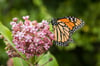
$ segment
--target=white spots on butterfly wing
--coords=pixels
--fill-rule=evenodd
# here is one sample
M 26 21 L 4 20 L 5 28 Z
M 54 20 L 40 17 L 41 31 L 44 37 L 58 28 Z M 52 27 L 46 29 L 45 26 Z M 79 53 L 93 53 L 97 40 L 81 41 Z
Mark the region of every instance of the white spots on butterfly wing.
M 72 23 L 73 22 L 75 21 L 73 19 L 75 18 L 70 18 Z
M 74 18 L 75 23 L 76 22 L 76 18 Z

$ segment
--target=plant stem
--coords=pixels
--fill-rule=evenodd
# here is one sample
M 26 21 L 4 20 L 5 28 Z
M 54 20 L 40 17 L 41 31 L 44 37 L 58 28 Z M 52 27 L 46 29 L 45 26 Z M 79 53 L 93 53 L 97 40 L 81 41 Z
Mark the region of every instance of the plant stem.
M 30 61 L 32 65 L 30 66 L 34 65 L 33 66 L 35 65 L 34 61 L 35 63 L 35 57 L 37 56 L 32 56 L 34 57 L 31 57 L 29 61 Z

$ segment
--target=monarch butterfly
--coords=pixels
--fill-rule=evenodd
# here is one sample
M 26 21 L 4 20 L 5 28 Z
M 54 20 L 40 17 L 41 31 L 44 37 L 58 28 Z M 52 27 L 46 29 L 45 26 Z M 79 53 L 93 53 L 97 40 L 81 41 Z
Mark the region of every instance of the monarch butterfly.
M 55 36 L 54 42 L 56 45 L 63 46 L 67 46 L 69 42 L 72 42 L 72 38 L 71 37 L 74 32 L 78 29 L 84 25 L 84 21 L 83 21 L 80 19 L 75 17 L 69 16 L 67 17 L 55 18 L 51 20 L 51 24 L 53 25 L 54 34 Z

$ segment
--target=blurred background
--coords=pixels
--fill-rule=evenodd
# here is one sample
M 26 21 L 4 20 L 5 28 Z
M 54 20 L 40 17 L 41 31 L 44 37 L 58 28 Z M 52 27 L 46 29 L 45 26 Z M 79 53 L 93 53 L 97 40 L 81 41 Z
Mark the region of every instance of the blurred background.
M 44 19 L 48 20 L 50 23 L 51 18 L 54 18 L 66 16 L 74 16 L 82 19 L 86 22 L 85 23 L 84 27 L 74 33 L 72 37 L 73 37 L 74 42 L 69 44 L 69 46 L 65 47 L 52 46 L 50 49 L 50 51 L 56 58 L 59 64 L 59 66 L 100 66 L 100 0 L 0 0 L 0 20 L 4 25 L 10 29 L 11 29 L 11 27 L 9 23 L 11 22 L 13 17 L 17 17 L 21 19 L 23 15 L 24 16 L 28 15 L 30 16 L 30 20 L 35 20 L 40 21 Z M 5 45 L 2 39 L 0 39 L 0 66 L 6 66 L 6 65 L 8 58 L 8 57 L 5 51 Z

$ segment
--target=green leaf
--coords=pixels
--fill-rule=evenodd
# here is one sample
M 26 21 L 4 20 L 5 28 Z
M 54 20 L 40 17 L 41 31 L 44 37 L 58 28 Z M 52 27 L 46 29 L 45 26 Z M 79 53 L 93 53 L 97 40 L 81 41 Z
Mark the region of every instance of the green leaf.
M 21 53 L 19 52 L 18 51 L 15 47 L 15 46 L 12 42 L 12 34 L 8 28 L 6 27 L 0 22 L 0 26 L 1 30 L 0 28 L 0 33 L 4 36 L 14 49 L 24 58 L 26 57 Z
M 13 47 L 15 45 L 13 44 L 12 43 L 12 39 L 11 34 L 12 34 L 8 28 L 6 27 L 0 22 L 0 26 L 1 30 L 0 28 L 0 33 L 10 42 Z
M 38 64 L 41 66 L 43 65 L 44 66 L 58 66 L 58 64 L 54 56 L 49 52 L 43 56 L 40 60 Z M 49 61 L 50 58 L 52 58 L 52 61 Z
M 26 63 L 27 62 L 23 60 L 23 59 L 17 57 L 13 58 L 13 60 L 14 66 L 30 66 Z

